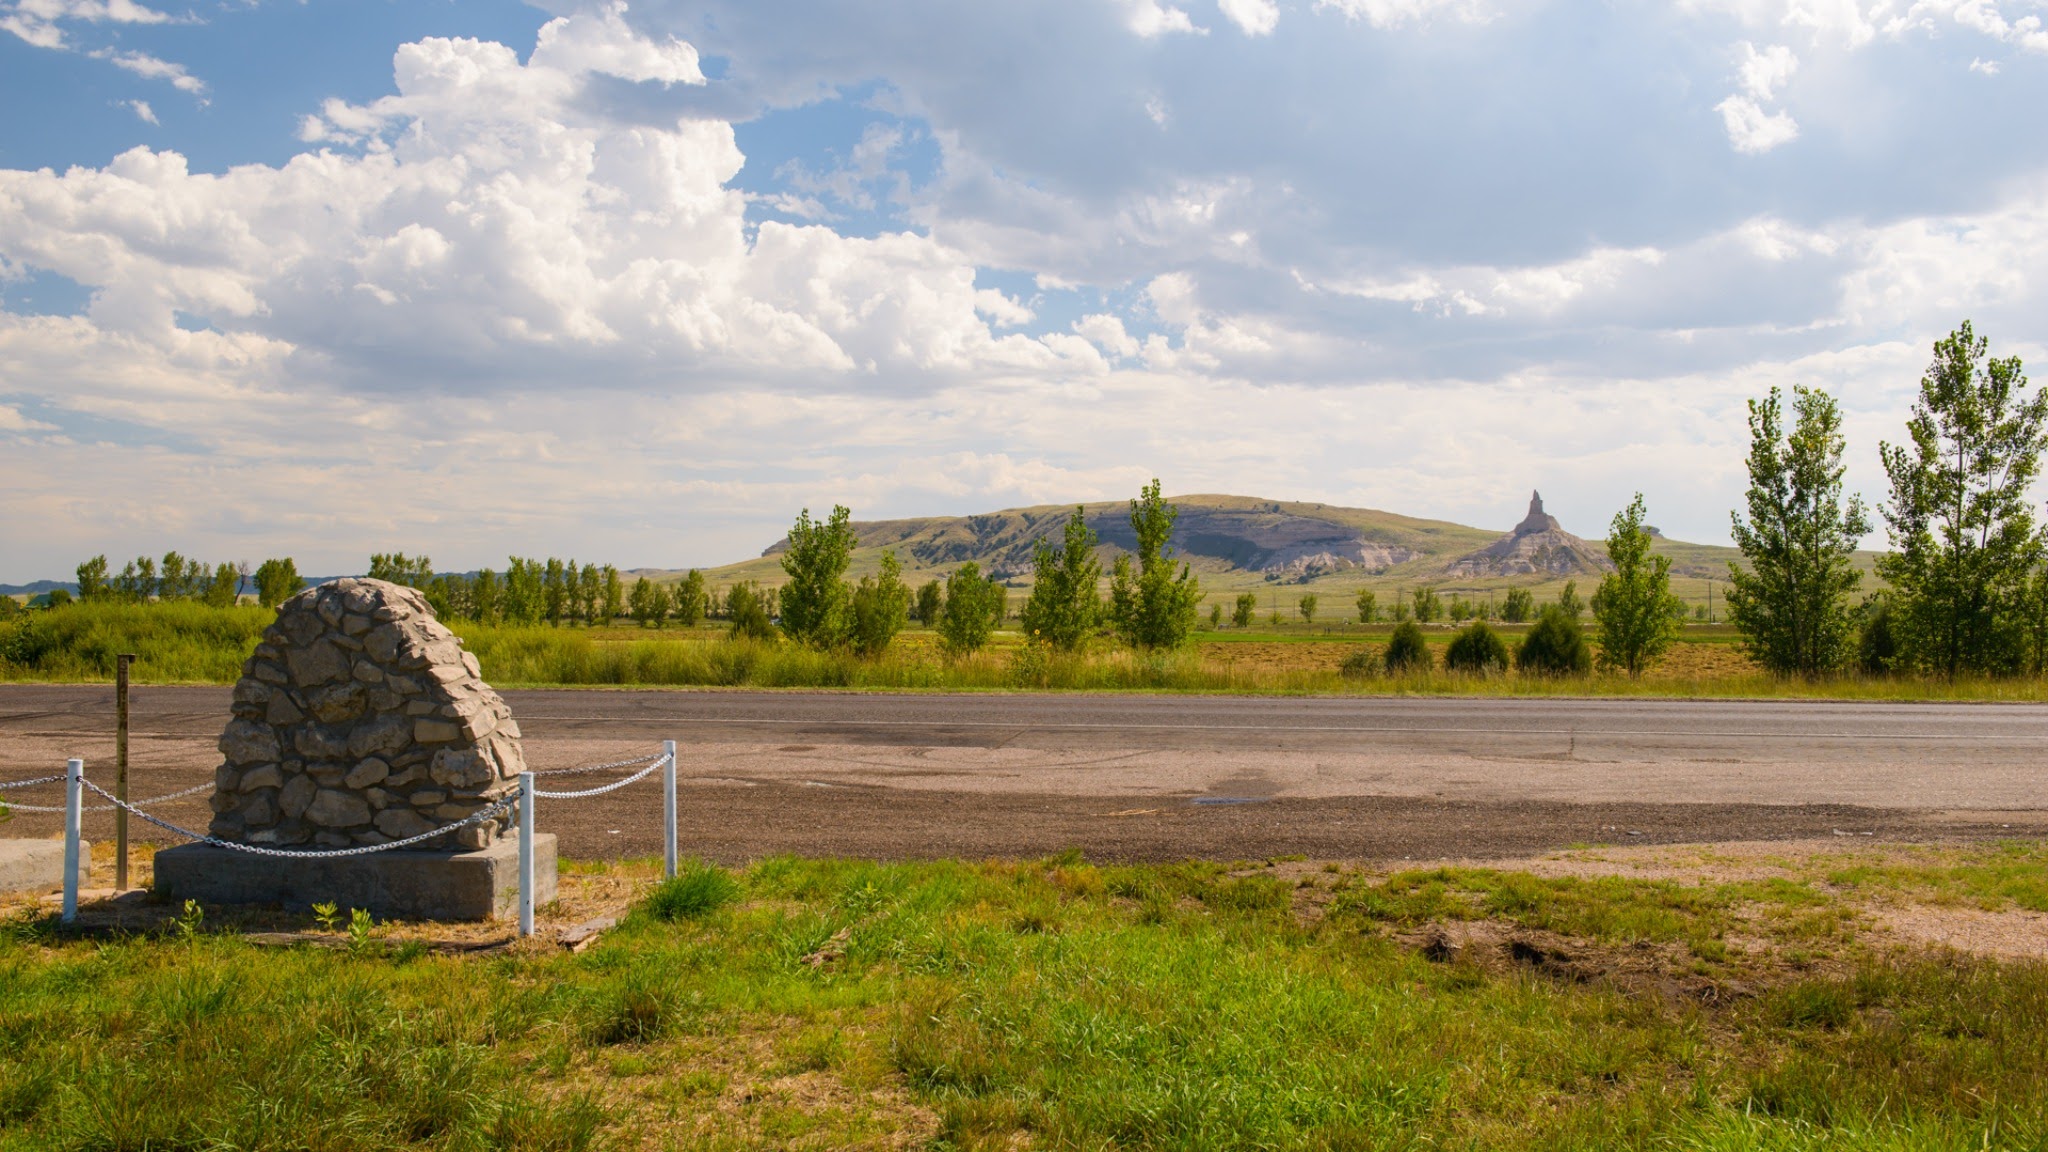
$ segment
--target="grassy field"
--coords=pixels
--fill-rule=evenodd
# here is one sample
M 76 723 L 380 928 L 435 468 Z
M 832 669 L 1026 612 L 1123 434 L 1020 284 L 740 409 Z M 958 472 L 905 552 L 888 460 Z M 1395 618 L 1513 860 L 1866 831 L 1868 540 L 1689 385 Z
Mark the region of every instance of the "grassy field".
M 2038 678 L 1963 679 L 1953 683 L 1908 677 L 1839 677 L 1820 681 L 1786 680 L 1764 674 L 1742 656 L 1739 635 L 1726 625 L 1688 625 L 1681 641 L 1641 679 L 1602 675 L 1585 678 L 1456 675 L 1440 671 L 1347 677 L 1339 672 L 1347 656 L 1382 651 L 1391 625 L 1289 624 L 1198 632 L 1189 648 L 1171 653 L 1139 653 L 1105 641 L 1084 655 L 1058 655 L 1035 649 L 1015 630 L 998 632 L 987 650 L 960 659 L 947 656 L 930 630 L 909 629 L 878 659 L 728 638 L 723 625 L 645 630 L 628 622 L 594 627 L 490 627 L 457 622 L 453 626 L 478 656 L 486 679 L 500 686 L 636 686 L 878 689 L 882 690 L 1035 690 L 1335 694 L 1620 695 L 1995 700 L 2048 700 L 2048 682 Z M 218 609 L 180 602 L 167 605 L 78 605 L 34 616 L 34 661 L 0 662 L 0 680 L 68 682 L 111 681 L 117 651 L 138 653 L 133 675 L 140 683 L 232 683 L 271 615 L 255 607 Z M 1432 625 L 1426 637 L 1438 653 L 1456 631 L 1451 625 Z M 1502 625 L 1511 645 L 1523 627 Z
M 1649 877 L 1601 874 L 1600 851 L 1563 854 L 1564 876 L 1470 867 L 1384 872 L 1308 861 L 1100 868 L 1077 859 L 899 864 L 771 858 L 736 874 L 694 867 L 580 955 L 537 940 L 488 957 L 434 956 L 401 929 L 360 932 L 345 948 L 265 948 L 190 916 L 151 932 L 76 940 L 25 914 L 0 928 L 0 1148 L 328 1149 L 929 1148 L 2011 1149 L 2048 1147 L 2048 966 L 1902 945 L 1882 927 L 1887 910 L 1938 908 L 2004 917 L 2048 910 L 2048 849 L 2014 845 L 1968 850 L 1879 850 L 1735 867 L 1706 853 Z M 648 871 L 648 865 L 582 864 L 566 883 Z

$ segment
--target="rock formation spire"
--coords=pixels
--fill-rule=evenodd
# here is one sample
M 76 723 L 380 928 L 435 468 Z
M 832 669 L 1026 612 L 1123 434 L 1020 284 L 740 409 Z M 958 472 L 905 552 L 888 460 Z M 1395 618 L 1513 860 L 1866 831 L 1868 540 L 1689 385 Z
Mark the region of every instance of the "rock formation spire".
M 1522 522 L 1516 526 L 1512 534 L 1517 537 L 1530 535 L 1547 531 L 1561 531 L 1561 526 L 1557 520 L 1545 513 L 1540 493 L 1532 491 L 1532 496 L 1527 514 Z

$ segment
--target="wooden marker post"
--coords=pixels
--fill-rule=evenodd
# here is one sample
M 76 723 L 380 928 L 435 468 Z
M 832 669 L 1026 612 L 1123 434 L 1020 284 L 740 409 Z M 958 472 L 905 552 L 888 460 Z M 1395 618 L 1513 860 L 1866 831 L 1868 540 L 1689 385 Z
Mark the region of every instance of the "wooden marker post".
M 129 690 L 130 665 L 135 658 L 135 654 L 120 654 L 116 656 L 117 670 L 116 693 L 116 795 L 124 804 L 129 798 L 129 739 L 130 717 Z M 117 807 L 115 811 L 116 867 L 116 890 L 126 890 L 129 886 L 128 811 Z

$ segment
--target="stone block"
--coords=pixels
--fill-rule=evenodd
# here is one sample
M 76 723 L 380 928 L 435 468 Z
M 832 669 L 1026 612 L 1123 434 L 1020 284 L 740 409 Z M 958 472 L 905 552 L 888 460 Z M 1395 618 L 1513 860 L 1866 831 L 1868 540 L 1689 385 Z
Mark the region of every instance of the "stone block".
M 60 840 L 0 839 L 0 896 L 38 896 L 61 891 L 63 887 L 64 843 Z M 82 889 L 88 886 L 90 844 L 81 840 L 77 885 Z
M 434 920 L 483 920 L 517 916 L 518 856 L 516 838 L 504 837 L 477 851 L 435 851 L 407 849 L 357 856 L 284 858 L 255 855 L 209 845 L 190 844 L 158 851 L 154 864 L 157 890 L 170 900 L 196 899 L 203 903 L 275 905 L 301 912 L 328 900 L 345 909 L 360 908 L 381 919 Z M 555 899 L 557 874 L 556 836 L 535 835 L 535 904 Z

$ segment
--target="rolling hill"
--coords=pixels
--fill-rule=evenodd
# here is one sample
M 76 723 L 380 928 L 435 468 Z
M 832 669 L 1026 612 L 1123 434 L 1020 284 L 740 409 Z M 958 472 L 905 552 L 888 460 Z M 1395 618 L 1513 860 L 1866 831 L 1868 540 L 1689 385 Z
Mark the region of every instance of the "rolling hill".
M 1605 562 L 1604 546 L 1572 535 L 1533 502 L 1528 517 L 1513 530 L 1487 529 L 1375 510 L 1227 495 L 1200 494 L 1170 497 L 1180 511 L 1172 544 L 1211 595 L 1256 591 L 1262 608 L 1291 613 L 1301 594 L 1316 593 L 1324 618 L 1345 616 L 1358 589 L 1371 587 L 1383 598 L 1426 584 L 1441 593 L 1483 598 L 1511 587 L 1528 587 L 1542 600 L 1554 597 L 1568 579 L 1577 581 L 1580 596 L 1589 596 Z M 851 574 L 875 572 L 884 551 L 893 550 L 912 585 L 943 576 L 971 560 L 1015 588 L 1029 588 L 1033 547 L 1041 539 L 1057 540 L 1073 505 L 1044 505 L 965 516 L 853 522 L 858 542 Z M 1711 586 L 1718 615 L 1728 562 L 1739 556 L 1735 549 L 1659 538 L 1655 550 L 1671 557 L 1675 591 L 1689 602 L 1704 603 Z M 1106 570 L 1117 551 L 1136 546 L 1123 501 L 1081 505 L 1086 521 L 1103 542 L 1097 549 Z M 787 540 L 772 543 L 760 557 L 704 571 L 715 587 L 747 579 L 777 587 L 784 578 L 779 559 Z M 648 571 L 656 579 L 680 578 L 682 572 Z M 1859 565 L 1867 570 L 1874 554 L 1859 553 Z

